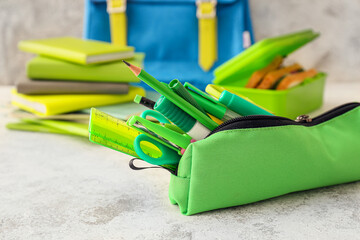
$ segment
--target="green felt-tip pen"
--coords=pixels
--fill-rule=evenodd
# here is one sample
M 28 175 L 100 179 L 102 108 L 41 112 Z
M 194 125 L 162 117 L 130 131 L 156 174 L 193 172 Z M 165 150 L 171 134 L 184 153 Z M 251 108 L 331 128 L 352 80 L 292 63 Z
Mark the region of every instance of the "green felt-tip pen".
M 138 78 L 147 84 L 155 90 L 167 98 L 177 106 L 182 109 L 188 114 L 194 118 L 207 128 L 211 130 L 215 129 L 219 125 L 212 120 L 207 116 L 195 107 L 171 90 L 170 91 L 169 87 L 163 84 L 139 67 L 133 65 L 125 61 L 123 61 Z
M 224 104 L 226 106 L 237 113 L 243 116 L 252 115 L 273 115 L 273 114 L 261 107 L 242 98 L 241 97 L 231 93 L 226 90 L 224 90 L 221 94 L 219 99 L 220 103 Z

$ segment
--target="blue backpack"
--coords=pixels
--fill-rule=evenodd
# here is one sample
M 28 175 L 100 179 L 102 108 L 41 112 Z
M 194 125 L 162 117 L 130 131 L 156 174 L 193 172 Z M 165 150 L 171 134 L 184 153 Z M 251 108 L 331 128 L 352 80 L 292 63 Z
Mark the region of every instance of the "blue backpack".
M 198 65 L 198 30 L 197 5 L 195 0 L 127 0 L 126 4 L 127 28 L 127 45 L 135 47 L 136 51 L 146 53 L 144 65 L 147 72 L 148 72 L 159 80 L 167 83 L 173 79 L 178 79 L 182 82 L 189 82 L 202 89 L 213 80 L 212 70 L 244 50 L 244 43 L 248 45 L 254 42 L 248 3 L 248 0 L 217 0 L 216 10 L 217 24 L 217 60 L 210 71 L 205 71 Z M 110 26 L 106 0 L 85 0 L 84 38 L 110 42 Z

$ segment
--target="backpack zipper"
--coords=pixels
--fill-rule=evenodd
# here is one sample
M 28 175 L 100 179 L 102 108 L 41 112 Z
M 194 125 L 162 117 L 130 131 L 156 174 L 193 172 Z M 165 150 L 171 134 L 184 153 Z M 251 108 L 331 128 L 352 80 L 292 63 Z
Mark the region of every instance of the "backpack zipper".
M 235 118 L 227 121 L 223 123 L 213 130 L 209 134 L 206 138 L 215 133 L 227 130 L 240 129 L 253 128 L 270 127 L 292 125 L 300 125 L 308 127 L 320 124 L 331 119 L 341 115 L 359 106 L 360 104 L 355 102 L 342 105 L 322 114 L 315 118 L 311 119 L 306 115 L 302 115 L 298 117 L 295 121 L 288 118 L 276 116 L 262 115 L 253 115 Z

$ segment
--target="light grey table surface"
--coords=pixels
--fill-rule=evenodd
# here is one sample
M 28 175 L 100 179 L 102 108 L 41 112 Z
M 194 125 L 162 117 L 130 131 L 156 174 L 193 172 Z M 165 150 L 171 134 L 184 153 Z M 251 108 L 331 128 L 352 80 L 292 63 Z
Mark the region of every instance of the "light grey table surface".
M 51 134 L 10 131 L 5 128 L 5 123 L 16 120 L 9 117 L 9 87 L 0 87 L 0 239 L 222 239 L 360 239 L 360 182 L 295 193 L 249 205 L 218 210 L 190 216 L 181 215 L 177 206 L 170 204 L 168 198 L 169 173 L 162 170 L 132 171 L 128 166 L 129 157 L 120 153 L 91 143 L 85 138 Z M 313 115 L 343 103 L 353 101 L 360 101 L 360 82 L 356 83 L 329 83 L 326 88 L 325 101 L 323 108 Z

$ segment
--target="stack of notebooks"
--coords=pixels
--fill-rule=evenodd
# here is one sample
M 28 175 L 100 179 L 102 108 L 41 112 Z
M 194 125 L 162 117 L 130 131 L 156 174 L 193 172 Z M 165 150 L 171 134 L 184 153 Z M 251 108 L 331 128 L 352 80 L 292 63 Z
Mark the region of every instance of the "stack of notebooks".
M 12 93 L 12 104 L 19 108 L 13 114 L 21 119 L 21 122 L 8 124 L 7 127 L 11 129 L 73 134 L 78 135 L 87 135 L 88 108 L 95 107 L 112 105 L 109 109 L 114 112 L 122 107 L 120 103 L 132 102 L 136 94 L 145 95 L 144 88 L 133 86 L 129 84 L 139 81 L 121 60 L 125 59 L 135 65 L 143 67 L 144 54 L 134 52 L 134 47 L 124 47 L 102 42 L 85 40 L 69 37 L 23 41 L 19 43 L 19 48 L 24 51 L 39 54 L 27 63 L 27 79 L 18 83 Z M 128 111 L 133 104 L 125 107 Z

